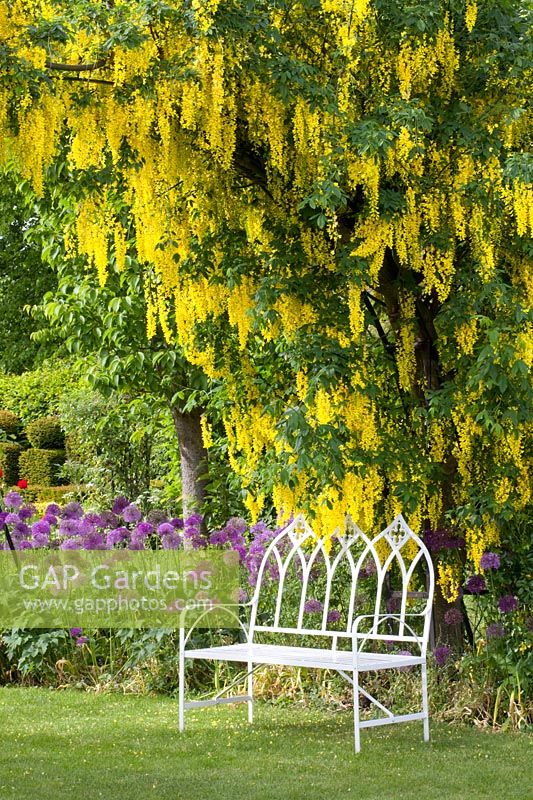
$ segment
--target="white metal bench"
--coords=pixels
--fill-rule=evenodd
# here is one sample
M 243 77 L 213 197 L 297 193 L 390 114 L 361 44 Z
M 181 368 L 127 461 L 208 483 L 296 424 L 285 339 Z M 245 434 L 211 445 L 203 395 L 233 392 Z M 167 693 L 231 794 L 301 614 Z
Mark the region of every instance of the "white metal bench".
M 253 672 L 262 665 L 280 665 L 336 670 L 353 686 L 355 751 L 360 751 L 360 728 L 422 719 L 425 740 L 429 740 L 429 722 L 426 659 L 434 585 L 433 565 L 428 550 L 399 514 L 385 530 L 371 539 L 348 520 L 346 534 L 336 538 L 334 547 L 328 553 L 323 540 L 318 539 L 303 516 L 299 515 L 270 542 L 262 559 L 252 600 L 228 610 L 234 617 L 245 641 L 218 646 L 187 649 L 192 633 L 201 626 L 202 614 L 188 630 L 180 629 L 179 684 L 179 728 L 184 730 L 184 713 L 186 709 L 222 703 L 248 702 L 248 722 L 253 720 Z M 212 699 L 185 702 L 185 659 L 201 659 L 243 663 L 247 665 L 247 695 L 222 697 L 236 682 Z M 396 715 L 361 686 L 360 675 L 364 672 L 415 666 L 421 667 L 421 711 Z M 359 589 L 364 583 L 368 587 L 368 573 L 375 582 L 370 613 L 358 615 Z M 384 715 L 361 721 L 359 703 L 361 694 Z M 399 607 L 395 613 L 385 606 L 392 574 L 400 587 L 396 594 Z M 344 600 L 341 619 L 332 624 L 330 612 L 333 599 L 343 593 Z M 284 639 L 295 638 L 296 644 L 262 643 L 257 639 L 271 634 L 282 634 Z M 410 592 L 410 584 L 413 580 L 425 581 L 425 592 Z M 413 595 L 422 607 L 414 612 L 407 611 Z M 312 592 L 317 610 L 314 614 L 306 613 Z M 309 637 L 320 638 L 327 646 L 309 646 Z M 410 655 L 406 651 L 390 652 L 402 645 L 417 651 Z M 250 613 L 248 623 L 240 619 L 243 607 Z M 369 643 L 378 648 L 381 652 L 369 651 Z M 318 620 L 308 624 L 308 618 L 313 616 Z

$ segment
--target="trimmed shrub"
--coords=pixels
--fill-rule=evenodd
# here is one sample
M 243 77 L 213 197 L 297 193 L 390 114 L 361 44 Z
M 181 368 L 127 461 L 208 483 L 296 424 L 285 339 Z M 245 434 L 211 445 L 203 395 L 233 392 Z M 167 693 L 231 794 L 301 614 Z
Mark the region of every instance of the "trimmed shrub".
M 47 487 L 57 485 L 61 483 L 60 470 L 65 460 L 65 451 L 61 449 L 49 449 L 32 448 L 25 451 L 20 455 L 19 464 L 20 473 L 28 480 L 30 487 L 34 485 L 38 485 L 42 487 Z
M 20 430 L 20 421 L 17 415 L 6 409 L 0 409 L 0 430 L 9 435 L 16 436 Z
M 39 418 L 31 422 L 26 426 L 25 431 L 28 440 L 33 448 L 49 450 L 56 450 L 63 449 L 65 444 L 65 438 L 58 418 L 53 416 L 48 416 Z
M 0 468 L 3 473 L 3 483 L 9 486 L 15 485 L 19 478 L 19 459 L 22 449 L 21 445 L 14 443 L 0 442 Z

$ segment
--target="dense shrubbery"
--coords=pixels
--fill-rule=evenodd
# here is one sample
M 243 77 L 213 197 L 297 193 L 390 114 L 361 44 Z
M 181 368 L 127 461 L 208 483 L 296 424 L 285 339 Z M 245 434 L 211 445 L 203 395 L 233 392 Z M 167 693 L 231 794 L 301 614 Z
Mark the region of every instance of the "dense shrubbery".
M 29 423 L 25 429 L 25 433 L 30 445 L 34 448 L 50 450 L 54 450 L 63 449 L 65 442 L 65 437 L 58 417 L 50 416 L 39 418 Z
M 62 482 L 61 475 L 61 469 L 65 460 L 65 451 L 61 449 L 42 449 L 34 447 L 22 452 L 19 458 L 19 473 L 25 477 L 31 485 L 38 485 L 44 487 L 50 487 L 58 485 Z
M 17 415 L 6 409 L 0 409 L 0 440 L 3 436 L 8 437 L 16 437 L 20 429 L 20 420 Z
M 22 449 L 20 445 L 14 442 L 0 442 L 0 470 L 2 471 L 3 481 L 8 485 L 15 485 L 19 478 L 19 460 Z

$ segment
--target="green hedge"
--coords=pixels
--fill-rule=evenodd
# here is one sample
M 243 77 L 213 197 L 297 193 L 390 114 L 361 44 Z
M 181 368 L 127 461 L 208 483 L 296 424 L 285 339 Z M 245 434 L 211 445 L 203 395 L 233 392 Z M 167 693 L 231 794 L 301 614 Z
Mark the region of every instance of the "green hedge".
M 20 420 L 17 415 L 6 409 L 0 409 L 0 430 L 9 435 L 16 436 L 20 430 Z
M 3 473 L 2 481 L 6 486 L 15 485 L 19 478 L 19 460 L 22 449 L 20 445 L 13 443 L 0 442 L 0 468 Z
M 80 370 L 75 370 L 69 362 L 56 360 L 48 362 L 30 372 L 26 372 L 20 375 L 0 374 L 0 408 L 6 408 L 18 415 L 24 425 L 41 417 L 57 414 L 62 400 L 66 396 L 80 385 Z
M 39 418 L 31 422 L 26 426 L 25 431 L 28 440 L 33 448 L 37 448 L 49 450 L 55 450 L 64 449 L 65 443 L 65 437 L 60 425 L 59 418 L 52 416 L 48 416 Z
M 32 448 L 21 453 L 19 461 L 19 469 L 20 473 L 28 482 L 30 486 L 34 485 L 45 486 L 54 486 L 61 483 L 59 472 L 65 460 L 65 451 L 61 449 L 55 449 L 51 450 L 36 448 Z

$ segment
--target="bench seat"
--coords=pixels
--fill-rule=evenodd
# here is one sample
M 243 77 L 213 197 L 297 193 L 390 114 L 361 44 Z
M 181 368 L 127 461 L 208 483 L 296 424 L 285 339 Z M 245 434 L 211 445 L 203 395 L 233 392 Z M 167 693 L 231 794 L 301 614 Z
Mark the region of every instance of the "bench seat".
M 230 645 L 187 650 L 187 658 L 194 659 L 217 660 L 237 662 L 250 662 L 257 664 L 291 666 L 349 671 L 353 670 L 353 659 L 352 650 L 348 651 L 279 645 L 251 643 L 242 643 Z M 419 656 L 392 654 L 379 654 L 360 652 L 358 659 L 358 671 L 368 671 L 409 666 L 423 663 L 425 659 Z

